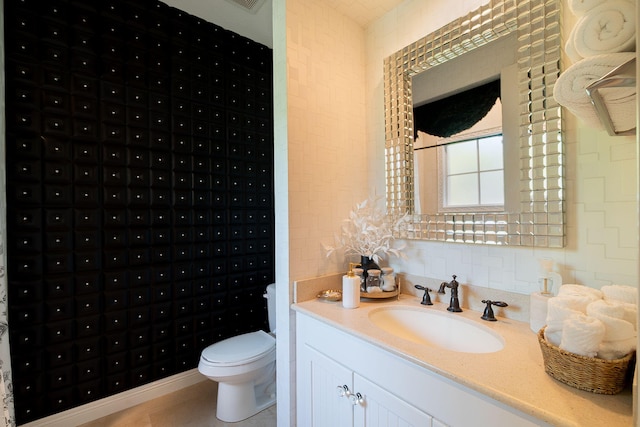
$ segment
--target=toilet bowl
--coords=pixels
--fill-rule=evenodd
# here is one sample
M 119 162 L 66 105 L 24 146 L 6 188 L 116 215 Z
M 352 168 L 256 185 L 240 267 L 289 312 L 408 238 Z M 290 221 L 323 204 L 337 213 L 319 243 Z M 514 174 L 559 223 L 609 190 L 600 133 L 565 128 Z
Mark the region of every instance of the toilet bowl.
M 275 339 L 273 335 L 260 330 L 232 337 L 211 345 L 202 351 L 198 367 L 199 372 L 214 381 L 218 382 L 218 388 L 216 417 L 222 421 L 229 422 L 237 422 L 250 417 L 274 404 L 276 399 L 276 352 Z M 275 285 L 268 285 L 266 294 L 270 328 L 275 331 Z

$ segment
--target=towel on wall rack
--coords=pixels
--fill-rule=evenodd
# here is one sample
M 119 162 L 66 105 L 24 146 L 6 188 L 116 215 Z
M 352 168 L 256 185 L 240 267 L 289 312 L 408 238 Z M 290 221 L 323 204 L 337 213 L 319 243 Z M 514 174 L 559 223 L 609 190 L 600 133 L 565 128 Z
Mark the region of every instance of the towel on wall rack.
M 574 45 L 574 40 L 572 36 L 572 34 L 570 34 L 566 41 L 564 46 L 564 50 L 571 63 L 575 63 L 581 60 L 583 58 L 577 52 Z
M 577 54 L 584 58 L 600 54 L 635 51 L 636 22 L 635 17 L 635 4 L 625 0 L 609 0 L 588 11 L 576 24 L 569 36 L 570 44 Z
M 569 0 L 568 5 L 570 10 L 574 15 L 579 17 L 582 16 L 595 7 L 606 2 L 606 0 Z
M 556 101 L 577 116 L 586 123 L 594 127 L 602 128 L 602 123 L 586 91 L 587 87 L 600 79 L 619 66 L 635 59 L 635 52 L 623 52 L 595 56 L 583 59 L 571 66 L 561 74 L 554 86 L 553 94 Z M 601 94 L 607 107 L 615 129 L 626 130 L 635 128 L 635 105 L 636 93 L 635 86 L 631 87 L 613 87 L 603 90 Z

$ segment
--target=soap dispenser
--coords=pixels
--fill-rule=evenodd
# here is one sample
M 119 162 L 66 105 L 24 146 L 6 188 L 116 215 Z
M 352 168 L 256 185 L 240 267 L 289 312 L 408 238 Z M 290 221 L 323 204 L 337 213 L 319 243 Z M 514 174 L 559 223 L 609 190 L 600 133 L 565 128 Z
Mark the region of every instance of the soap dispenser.
M 540 274 L 538 279 L 539 291 L 535 292 L 530 295 L 530 326 L 531 330 L 537 333 L 546 323 L 548 300 L 554 296 L 554 292 L 562 285 L 562 279 L 559 273 L 552 271 L 555 263 L 552 259 L 548 258 L 539 258 Z
M 559 288 L 562 284 L 562 280 L 560 275 L 552 270 L 554 267 L 555 262 L 549 258 L 540 258 L 539 261 L 541 272 L 540 276 L 538 280 L 540 290 L 540 294 L 548 296 L 554 296 L 554 290 Z
M 357 263 L 349 263 L 349 270 L 347 274 L 343 276 L 342 281 L 342 304 L 344 308 L 355 308 L 359 307 L 360 303 L 360 278 L 353 273 L 353 268 Z

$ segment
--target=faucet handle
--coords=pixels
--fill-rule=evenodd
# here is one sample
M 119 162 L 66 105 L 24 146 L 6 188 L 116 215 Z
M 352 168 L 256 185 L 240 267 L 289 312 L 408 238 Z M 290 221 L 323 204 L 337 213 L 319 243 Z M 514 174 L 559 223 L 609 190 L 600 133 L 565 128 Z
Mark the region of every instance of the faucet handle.
M 500 307 L 506 307 L 509 305 L 508 304 L 502 301 L 482 300 L 482 303 L 485 303 L 486 305 L 483 315 L 480 317 L 484 320 L 489 321 L 497 321 L 497 319 L 495 318 L 492 306 L 493 305 Z
M 433 291 L 432 290 L 423 286 L 419 285 L 418 285 L 413 286 L 417 289 L 426 291 L 425 292 L 421 303 L 423 305 L 433 305 L 433 304 L 430 298 L 429 292 Z

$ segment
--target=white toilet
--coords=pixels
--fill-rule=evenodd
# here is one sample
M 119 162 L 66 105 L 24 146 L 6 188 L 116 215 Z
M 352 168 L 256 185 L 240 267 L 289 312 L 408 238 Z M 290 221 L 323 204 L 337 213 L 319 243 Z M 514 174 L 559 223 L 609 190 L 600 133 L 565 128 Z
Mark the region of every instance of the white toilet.
M 222 421 L 229 422 L 237 422 L 252 416 L 274 404 L 276 400 L 276 362 L 275 325 L 275 284 L 269 284 L 266 293 L 269 326 L 271 334 L 261 331 L 247 333 L 226 339 L 209 346 L 202 351 L 198 367 L 199 372 L 214 381 L 218 382 L 217 410 L 216 417 Z

